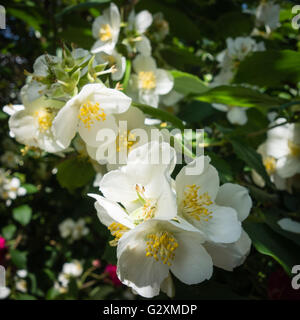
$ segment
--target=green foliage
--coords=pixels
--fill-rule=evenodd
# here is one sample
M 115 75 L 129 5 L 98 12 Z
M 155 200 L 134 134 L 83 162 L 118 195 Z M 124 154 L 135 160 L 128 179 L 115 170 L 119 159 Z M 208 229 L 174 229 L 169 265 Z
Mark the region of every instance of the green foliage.
M 15 220 L 24 226 L 25 226 L 31 221 L 32 213 L 32 209 L 27 205 L 23 205 L 13 209 L 13 216 Z
M 68 189 L 71 192 L 78 188 L 82 187 L 89 183 L 93 179 L 95 172 L 91 164 L 84 159 L 80 159 L 79 157 L 74 157 L 76 158 L 71 158 L 64 161 L 60 163 L 57 167 L 57 179 L 61 186 Z

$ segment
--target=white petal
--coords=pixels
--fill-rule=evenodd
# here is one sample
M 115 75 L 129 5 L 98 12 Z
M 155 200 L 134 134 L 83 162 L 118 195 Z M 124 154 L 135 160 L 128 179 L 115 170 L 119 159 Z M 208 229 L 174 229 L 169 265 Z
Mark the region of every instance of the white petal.
M 79 121 L 78 131 L 81 137 L 86 143 L 88 145 L 93 147 L 97 147 L 99 146 L 99 142 L 97 140 L 97 134 L 98 134 L 100 130 L 105 129 L 107 128 L 112 130 L 116 133 L 118 130 L 114 117 L 114 116 L 110 115 L 106 115 L 106 119 L 104 121 L 100 120 L 98 121 L 96 120 L 93 124 L 92 123 L 90 128 L 86 127 L 82 121 Z
M 147 10 L 143 10 L 136 15 L 135 20 L 135 27 L 137 32 L 141 34 L 145 32 L 147 29 L 152 23 L 153 19 L 151 13 Z
M 70 100 L 58 113 L 55 118 L 53 122 L 53 129 L 54 135 L 60 145 L 65 148 L 69 147 L 72 140 L 75 136 L 77 131 L 78 119 L 78 108 L 74 107 Z
M 202 194 L 207 192 L 213 202 L 218 192 L 219 188 L 219 179 L 217 170 L 209 164 L 210 160 L 208 156 L 201 156 L 196 159 L 183 168 L 182 168 L 176 178 L 176 191 L 179 204 L 184 198 L 184 193 L 188 185 L 196 184 L 196 186 L 200 186 L 199 193 Z M 194 169 L 194 172 L 190 172 L 190 175 L 188 169 Z
M 238 240 L 241 234 L 241 222 L 238 220 L 237 213 L 235 210 L 229 207 L 223 207 L 215 205 L 211 205 L 213 206 L 208 206 L 208 210 L 212 211 L 211 218 L 206 221 L 204 219 L 200 219 L 200 221 L 193 219 L 192 223 L 203 232 L 206 236 L 208 240 L 217 243 L 230 243 L 234 242 Z
M 248 119 L 247 116 L 246 112 L 246 108 L 238 107 L 232 107 L 227 114 L 228 121 L 233 124 L 242 125 L 246 124 Z
M 251 240 L 245 231 L 243 229 L 241 236 L 238 241 L 228 244 L 219 244 L 208 242 L 203 245 L 212 258 L 214 265 L 218 267 L 228 271 L 232 271 L 236 267 L 241 265 L 245 260 L 250 251 L 251 247 Z
M 289 218 L 282 218 L 282 219 L 278 221 L 279 226 L 284 230 L 286 231 L 295 233 L 300 234 L 300 223 L 293 220 Z
M 138 73 L 141 71 L 150 71 L 154 72 L 156 69 L 156 63 L 154 59 L 152 57 L 148 56 L 144 56 L 140 54 L 133 60 L 133 67 L 135 72 Z
M 168 297 L 173 298 L 174 298 L 175 294 L 175 287 L 172 278 L 173 277 L 169 274 L 167 278 L 162 282 L 161 287 L 161 291 L 163 291 Z
M 129 228 L 129 229 L 134 228 L 134 225 L 129 218 L 129 216 L 127 215 L 122 207 L 116 203 L 96 194 L 87 194 L 95 199 L 96 199 L 95 206 L 99 219 L 104 225 L 109 226 L 111 223 L 116 222 L 121 224 Z
M 138 52 L 145 56 L 149 56 L 151 55 L 151 51 L 152 49 L 150 40 L 145 36 L 143 35 L 141 38 L 141 40 L 136 42 L 136 48 L 137 52 Z
M 252 205 L 252 201 L 250 197 L 247 189 L 241 186 L 236 184 L 226 183 L 220 187 L 215 201 L 217 205 L 234 208 L 238 214 L 239 221 L 245 220 L 248 216 L 250 212 Z
M 296 174 L 300 173 L 300 160 L 298 157 L 288 156 L 287 157 L 283 157 L 278 160 L 276 164 L 276 171 L 279 176 L 283 178 L 289 178 L 295 175 Z
M 183 231 L 183 232 L 176 234 L 176 239 L 179 245 L 175 252 L 175 257 L 173 262 L 170 268 L 172 272 L 178 279 L 187 284 L 196 284 L 208 279 L 212 276 L 213 268 L 213 264 L 211 258 L 202 245 L 202 239 L 199 234 L 191 232 Z
M 155 73 L 156 81 L 156 85 L 155 92 L 156 94 L 163 95 L 169 93 L 172 89 L 174 85 L 174 79 L 172 75 L 169 72 L 162 69 L 157 69 Z
M 149 92 L 145 90 L 146 91 L 140 91 L 139 94 L 139 102 L 140 102 L 147 105 L 157 108 L 158 106 L 159 100 L 159 96 L 156 94 L 155 94 L 153 90 L 149 91 Z
M 223 112 L 227 112 L 229 110 L 228 106 L 227 106 L 223 104 L 216 103 L 212 103 L 212 106 L 216 109 Z

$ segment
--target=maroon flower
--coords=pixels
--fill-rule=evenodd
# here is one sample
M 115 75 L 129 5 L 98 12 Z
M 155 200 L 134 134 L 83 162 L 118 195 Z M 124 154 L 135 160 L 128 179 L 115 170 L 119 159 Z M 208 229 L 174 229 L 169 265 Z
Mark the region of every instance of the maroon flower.
M 268 298 L 271 300 L 300 300 L 300 289 L 298 290 L 293 289 L 291 283 L 291 279 L 285 272 L 282 268 L 280 268 L 271 274 L 268 280 Z
M 116 269 L 117 271 L 117 267 L 116 265 L 108 264 L 105 269 L 104 272 L 108 274 L 110 279 L 115 287 L 119 287 L 122 284 L 117 276 Z

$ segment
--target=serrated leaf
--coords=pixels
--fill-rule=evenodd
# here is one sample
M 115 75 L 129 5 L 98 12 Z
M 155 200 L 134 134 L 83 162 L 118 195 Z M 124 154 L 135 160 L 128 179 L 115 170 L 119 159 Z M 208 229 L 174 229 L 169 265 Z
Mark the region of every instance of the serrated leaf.
M 30 222 L 32 215 L 32 209 L 27 205 L 23 205 L 13 209 L 13 218 L 17 221 L 24 226 L 28 224 Z

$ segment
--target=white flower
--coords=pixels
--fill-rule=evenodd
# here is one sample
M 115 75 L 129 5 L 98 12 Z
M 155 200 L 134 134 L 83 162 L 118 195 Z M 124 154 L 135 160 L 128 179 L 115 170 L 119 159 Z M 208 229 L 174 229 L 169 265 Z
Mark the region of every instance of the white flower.
M 0 287 L 0 300 L 6 299 L 10 294 L 11 290 L 7 287 Z
M 178 211 L 178 215 L 182 217 L 201 231 L 202 231 L 208 241 L 216 243 L 232 243 L 236 241 L 240 238 L 242 230 L 237 211 L 232 207 L 225 205 L 219 205 L 216 198 L 220 189 L 218 173 L 214 167 L 209 164 L 210 160 L 208 156 L 200 156 L 183 168 L 176 177 L 176 188 Z M 199 173 L 189 174 L 188 170 L 195 169 L 197 165 Z M 246 205 L 246 203 L 240 203 L 241 206 Z M 249 199 L 244 200 L 248 202 Z
M 59 144 L 65 148 L 69 146 L 77 131 L 78 131 L 82 139 L 89 145 L 93 147 L 97 147 L 98 143 L 96 139 L 97 134 L 100 129 L 108 128 L 117 133 L 117 126 L 115 120 L 114 115 L 127 111 L 131 103 L 131 99 L 121 92 L 117 90 L 105 87 L 103 84 L 98 83 L 96 84 L 86 84 L 79 93 L 68 101 L 64 107 L 59 111 L 53 123 L 54 132 Z
M 128 228 L 132 228 L 133 226 L 149 219 L 173 219 L 176 215 L 176 199 L 171 186 L 170 172 L 174 169 L 176 152 L 172 149 L 169 155 L 165 153 L 170 151 L 169 145 L 165 143 L 160 144 L 155 141 L 135 149 L 129 153 L 127 165 L 107 173 L 100 182 L 100 189 L 104 196 L 90 195 L 96 199 L 98 204 L 96 207 L 98 211 L 99 218 L 105 225 L 109 226 L 113 223 L 125 225 Z M 151 164 L 146 159 L 150 154 L 154 160 L 158 158 L 160 154 L 163 157 L 170 157 L 165 164 Z M 123 208 L 116 203 L 121 203 Z
M 101 52 L 97 53 L 95 58 L 97 62 L 101 64 L 106 63 L 111 67 L 115 66 L 115 71 L 111 74 L 112 80 L 116 81 L 121 80 L 125 72 L 126 66 L 126 58 L 121 55 L 115 50 L 113 50 L 111 54 L 108 54 L 104 52 Z
M 295 233 L 300 234 L 300 223 L 293 220 L 289 218 L 283 218 L 279 220 L 278 223 L 281 228 L 286 231 Z
M 26 85 L 22 90 L 22 97 L 25 108 L 22 110 L 16 112 L 9 118 L 9 126 L 15 137 L 18 142 L 30 146 L 39 148 L 47 152 L 54 153 L 62 151 L 64 148 L 58 145 L 52 131 L 52 124 L 58 109 L 62 104 L 59 102 L 41 97 L 33 101 L 29 102 L 28 97 L 28 88 Z
M 77 260 L 75 260 L 69 263 L 65 263 L 63 266 L 62 272 L 70 276 L 77 277 L 81 275 L 83 271 L 83 269 L 82 264 Z
M 279 124 L 287 121 L 283 118 L 278 118 L 272 125 L 280 125 L 274 128 L 268 131 L 267 139 L 266 142 L 259 146 L 258 151 L 262 156 L 266 170 L 270 177 L 278 189 L 282 190 L 287 188 L 287 183 L 286 179 L 294 177 L 296 174 L 300 173 L 300 126 L 298 123 L 281 125 Z M 256 181 L 260 183 L 263 187 L 264 183 L 258 179 L 255 174 Z
M 247 108 L 241 107 L 234 107 L 216 103 L 213 103 L 212 105 L 216 110 L 227 112 L 226 116 L 227 116 L 228 121 L 233 124 L 240 125 L 244 125 L 246 124 L 248 120 L 246 110 L 247 112 Z
M 5 199 L 11 199 L 13 200 L 17 198 L 17 196 L 22 196 L 26 195 L 26 189 L 22 187 L 21 188 L 21 183 L 19 179 L 15 177 L 12 177 L 14 178 L 8 180 L 3 186 L 3 192 L 2 197 L 3 195 Z
M 274 30 L 280 25 L 279 20 L 280 9 L 280 5 L 276 4 L 275 5 L 273 1 L 262 1 L 256 10 L 256 25 L 259 26 L 265 26 L 267 34 Z
M 23 279 L 20 279 L 16 281 L 16 289 L 21 292 L 26 293 L 27 291 L 27 281 Z
M 117 247 L 117 256 L 118 260 L 117 269 L 117 273 L 120 280 L 142 296 L 149 298 L 159 294 L 161 286 L 166 290 L 164 282 L 169 276 L 170 271 L 179 279 L 183 282 L 190 285 L 199 283 L 211 277 L 213 269 L 212 260 L 202 245 L 204 240 L 200 233 L 187 224 L 152 219 L 142 223 L 122 236 Z
M 174 80 L 171 74 L 165 70 L 157 68 L 155 60 L 151 57 L 147 56 L 139 55 L 133 60 L 133 68 L 136 74 L 132 75 L 130 81 L 130 85 L 129 92 L 132 92 L 133 96 L 140 102 L 154 107 L 158 107 L 159 99 L 159 95 L 165 95 L 171 91 L 174 84 Z
M 111 3 L 109 8 L 103 11 L 103 15 L 97 17 L 93 23 L 92 29 L 93 37 L 97 40 L 93 46 L 91 50 L 92 53 L 96 53 L 101 51 L 105 52 L 109 54 L 113 51 L 118 40 L 120 30 L 120 26 L 121 20 L 119 11 L 117 6 L 113 3 Z
M 23 269 L 19 270 L 16 272 L 16 273 L 19 278 L 26 278 L 28 274 L 27 270 Z
M 148 10 L 144 10 L 140 12 L 136 15 L 134 9 L 129 15 L 128 19 L 128 23 L 126 32 L 131 36 L 133 35 L 133 42 L 137 51 L 143 55 L 148 56 L 150 56 L 152 48 L 151 49 L 151 44 L 148 38 L 144 34 L 153 22 L 153 18 L 151 14 Z M 130 45 L 128 48 L 130 52 Z
M 80 276 L 82 274 L 83 270 L 82 264 L 77 260 L 73 260 L 72 262 L 63 264 L 62 272 L 61 272 L 58 277 L 58 282 L 55 282 L 54 287 L 61 293 L 66 293 L 69 282 L 71 278 L 76 278 Z
M 61 223 L 58 228 L 59 228 L 60 234 L 62 238 L 70 238 L 71 241 L 79 240 L 80 239 L 89 233 L 89 229 L 85 226 L 85 223 L 84 219 L 79 219 L 76 223 L 73 219 L 68 218 Z

